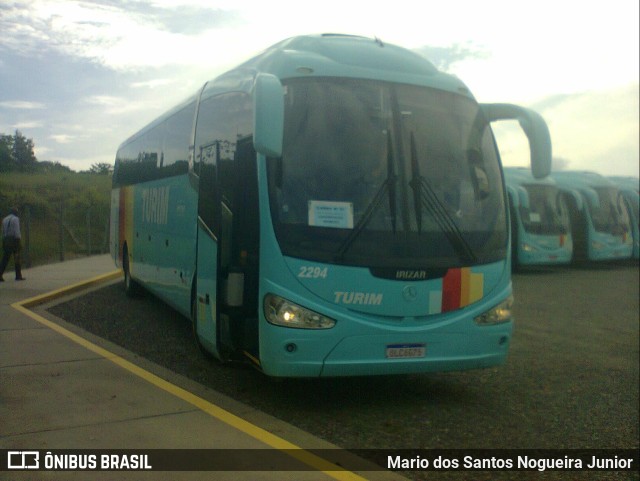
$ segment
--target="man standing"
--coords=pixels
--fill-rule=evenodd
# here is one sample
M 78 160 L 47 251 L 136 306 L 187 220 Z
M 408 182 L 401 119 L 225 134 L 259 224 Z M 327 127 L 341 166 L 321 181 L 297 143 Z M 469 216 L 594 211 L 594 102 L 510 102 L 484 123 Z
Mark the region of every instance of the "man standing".
M 15 279 L 18 281 L 25 280 L 21 272 L 21 259 L 20 255 L 21 247 L 21 236 L 20 225 L 17 208 L 13 207 L 9 215 L 4 218 L 2 222 L 2 238 L 3 256 L 0 265 L 0 282 L 4 281 L 2 276 L 11 256 L 13 255 L 15 268 Z

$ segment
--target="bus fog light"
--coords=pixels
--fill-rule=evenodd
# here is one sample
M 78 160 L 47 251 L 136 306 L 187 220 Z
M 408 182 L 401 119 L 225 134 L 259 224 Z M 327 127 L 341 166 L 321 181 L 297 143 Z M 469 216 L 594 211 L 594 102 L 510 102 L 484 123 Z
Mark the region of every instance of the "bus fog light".
M 298 305 L 283 298 L 272 294 L 267 294 L 264 299 L 264 311 L 266 319 L 272 324 L 286 327 L 308 329 L 328 329 L 334 327 L 336 321 L 332 319 Z
M 511 309 L 513 304 L 513 297 L 509 295 L 509 297 L 496 306 L 482 314 L 474 318 L 474 322 L 479 325 L 490 325 L 502 323 L 510 321 L 512 318 L 512 313 Z

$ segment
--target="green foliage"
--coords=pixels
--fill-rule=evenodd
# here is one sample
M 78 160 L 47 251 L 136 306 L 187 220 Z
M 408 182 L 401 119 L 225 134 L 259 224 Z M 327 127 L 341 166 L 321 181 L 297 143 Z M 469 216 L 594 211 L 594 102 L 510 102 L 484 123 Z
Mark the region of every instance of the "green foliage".
M 107 245 L 112 166 L 108 164 L 94 164 L 88 172 L 76 173 L 57 162 L 44 161 L 40 163 L 35 157 L 33 140 L 26 138 L 17 130 L 14 135 L 0 134 L 0 213 L 0 219 L 7 215 L 11 207 L 18 207 L 21 213 L 21 221 L 25 257 L 37 265 L 59 259 L 61 255 L 65 258 L 104 251 Z
M 108 175 L 112 174 L 113 170 L 113 166 L 111 164 L 107 163 L 97 163 L 92 165 L 89 171 L 89 173 L 90 173 L 102 175 Z
M 12 136 L 0 134 L 0 172 L 7 172 L 14 169 L 14 164 L 12 151 L 13 145 L 13 140 Z
M 90 243 L 92 253 L 103 252 L 107 244 L 111 181 L 111 176 L 86 173 L 78 173 L 56 168 L 55 164 L 50 164 L 52 169 L 46 173 L 32 173 L 14 172 L 0 174 L 0 219 L 7 215 L 12 206 L 18 207 L 21 213 L 23 239 L 26 235 L 27 223 L 29 224 L 29 253 L 33 264 L 40 264 L 56 260 L 60 257 L 60 235 L 64 246 L 64 258 L 87 254 Z M 63 213 L 62 222 L 60 215 L 61 209 Z
M 58 162 L 44 161 L 40 161 L 37 165 L 37 172 L 42 173 L 70 173 L 73 171 L 68 167 L 63 165 Z
M 38 170 L 38 163 L 34 153 L 34 143 L 32 139 L 26 139 L 20 131 L 16 130 L 13 136 L 10 135 L 0 134 L 0 172 L 10 172 L 14 171 L 23 172 L 34 172 Z

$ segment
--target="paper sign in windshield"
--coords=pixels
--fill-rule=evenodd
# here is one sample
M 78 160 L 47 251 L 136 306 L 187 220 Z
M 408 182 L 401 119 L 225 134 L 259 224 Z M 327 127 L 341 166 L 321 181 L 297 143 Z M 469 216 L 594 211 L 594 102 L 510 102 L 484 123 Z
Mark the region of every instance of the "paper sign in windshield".
M 353 204 L 349 202 L 321 201 L 311 200 L 308 204 L 309 226 L 349 229 L 353 229 Z

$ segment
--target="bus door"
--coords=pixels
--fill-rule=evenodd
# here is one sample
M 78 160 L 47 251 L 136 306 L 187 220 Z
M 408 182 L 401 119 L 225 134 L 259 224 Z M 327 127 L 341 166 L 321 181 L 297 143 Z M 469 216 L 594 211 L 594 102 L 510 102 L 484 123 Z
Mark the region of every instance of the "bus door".
M 219 175 L 221 222 L 221 244 L 218 278 L 220 285 L 220 342 L 224 351 L 230 354 L 245 352 L 257 359 L 258 333 L 259 257 L 259 213 L 256 156 L 251 135 L 237 139 L 233 158 L 221 158 L 218 171 Z
M 217 203 L 216 168 L 219 152 L 219 142 L 217 141 L 199 146 L 198 161 L 197 167 L 199 176 L 198 215 L 195 295 L 192 301 L 192 319 L 194 326 L 194 333 L 201 348 L 220 359 L 220 354 L 218 348 L 217 336 L 219 315 L 217 302 L 218 282 L 219 247 Z
M 256 156 L 251 135 L 252 119 L 250 97 L 233 93 L 208 99 L 201 105 L 196 132 L 196 154 L 198 158 L 196 171 L 199 175 L 198 231 L 196 281 L 194 300 L 194 329 L 201 347 L 221 360 L 227 360 L 242 350 L 256 356 L 258 307 L 259 224 L 256 161 Z

